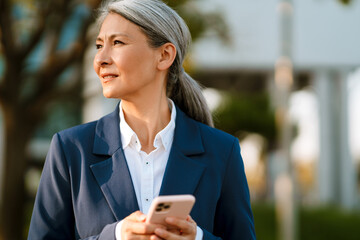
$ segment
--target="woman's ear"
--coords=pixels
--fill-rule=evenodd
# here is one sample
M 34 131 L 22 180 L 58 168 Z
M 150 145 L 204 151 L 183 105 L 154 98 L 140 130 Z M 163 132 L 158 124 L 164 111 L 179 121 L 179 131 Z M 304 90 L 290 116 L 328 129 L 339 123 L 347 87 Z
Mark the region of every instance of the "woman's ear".
M 174 61 L 176 56 L 176 47 L 171 43 L 166 43 L 159 47 L 160 55 L 160 57 L 158 63 L 158 69 L 161 70 L 166 70 L 170 68 Z

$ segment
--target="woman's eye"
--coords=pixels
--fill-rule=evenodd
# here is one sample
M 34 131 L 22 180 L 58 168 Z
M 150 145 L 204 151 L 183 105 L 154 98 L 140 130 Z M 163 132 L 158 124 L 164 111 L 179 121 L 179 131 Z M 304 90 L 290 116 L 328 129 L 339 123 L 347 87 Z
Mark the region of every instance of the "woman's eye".
M 118 40 L 114 40 L 114 45 L 120 44 L 124 44 L 124 42 Z
M 103 47 L 101 46 L 103 45 L 99 44 L 94 45 L 96 46 L 96 49 L 99 49 Z

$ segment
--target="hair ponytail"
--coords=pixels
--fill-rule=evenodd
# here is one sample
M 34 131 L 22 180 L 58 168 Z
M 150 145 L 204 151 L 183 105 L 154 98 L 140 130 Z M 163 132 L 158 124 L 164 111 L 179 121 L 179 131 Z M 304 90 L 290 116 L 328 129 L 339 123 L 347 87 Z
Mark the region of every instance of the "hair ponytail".
M 186 73 L 182 66 L 188 48 L 191 42 L 191 36 L 188 27 L 182 18 L 172 9 L 163 2 L 159 0 L 115 0 L 106 2 L 99 11 L 98 22 L 99 26 L 103 22 L 108 13 L 115 13 L 119 14 L 128 20 L 138 25 L 146 35 L 148 37 L 149 43 L 152 47 L 159 47 L 165 43 L 170 42 L 175 45 L 177 52 L 175 60 L 170 68 L 167 83 L 167 96 L 173 100 L 176 105 L 190 117 L 209 126 L 213 126 L 213 122 L 211 114 L 201 90 L 199 84 Z
M 189 75 L 182 69 L 179 74 L 176 83 L 172 84 L 168 82 L 168 90 L 167 94 L 169 98 L 171 98 L 178 107 L 190 117 L 197 121 L 201 122 L 205 124 L 214 127 L 212 116 L 205 99 L 202 93 L 202 89 L 200 85 Z

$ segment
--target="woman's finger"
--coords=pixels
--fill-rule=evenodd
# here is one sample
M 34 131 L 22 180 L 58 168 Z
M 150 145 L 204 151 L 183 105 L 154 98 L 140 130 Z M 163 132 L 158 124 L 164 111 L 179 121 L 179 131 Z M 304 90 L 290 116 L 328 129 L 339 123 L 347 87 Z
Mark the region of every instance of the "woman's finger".
M 155 237 L 155 233 L 154 233 L 156 228 L 166 228 L 165 226 L 158 224 L 153 224 L 145 223 L 146 215 L 145 215 L 139 211 L 137 211 L 131 214 L 123 220 L 121 228 L 121 234 L 123 239 L 149 239 L 153 234 Z
M 164 228 L 166 227 L 158 224 L 148 224 L 141 222 L 137 222 L 129 220 L 124 220 L 123 224 L 122 228 L 123 227 L 126 232 L 129 232 L 137 234 L 153 234 L 156 228 Z
M 183 220 L 178 218 L 170 217 L 169 217 L 165 219 L 166 223 L 175 227 L 181 230 L 182 233 L 189 234 L 196 234 L 196 229 L 197 225 L 196 225 L 195 221 L 192 220 L 190 216 L 189 220 Z
M 164 230 L 166 229 L 156 228 L 155 230 L 155 234 L 162 239 L 171 240 L 180 240 L 182 239 L 182 235 L 180 235 Z
M 124 219 L 128 219 L 134 221 L 140 222 L 144 222 L 146 218 L 146 215 L 144 214 L 140 211 L 135 211 L 137 212 L 134 212 Z
M 156 235 L 151 235 L 150 240 L 164 240 Z

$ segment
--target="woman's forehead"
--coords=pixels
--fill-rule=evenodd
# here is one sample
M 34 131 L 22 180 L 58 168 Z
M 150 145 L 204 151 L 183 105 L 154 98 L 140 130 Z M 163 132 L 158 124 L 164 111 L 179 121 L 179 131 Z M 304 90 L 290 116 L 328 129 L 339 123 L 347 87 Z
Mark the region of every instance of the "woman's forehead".
M 98 33 L 98 38 L 102 38 L 104 36 L 102 35 L 110 36 L 114 36 L 114 35 L 131 38 L 132 37 L 139 37 L 144 35 L 139 26 L 133 23 L 122 16 L 118 14 L 114 13 L 109 13 L 104 20 L 100 28 L 99 35 Z

